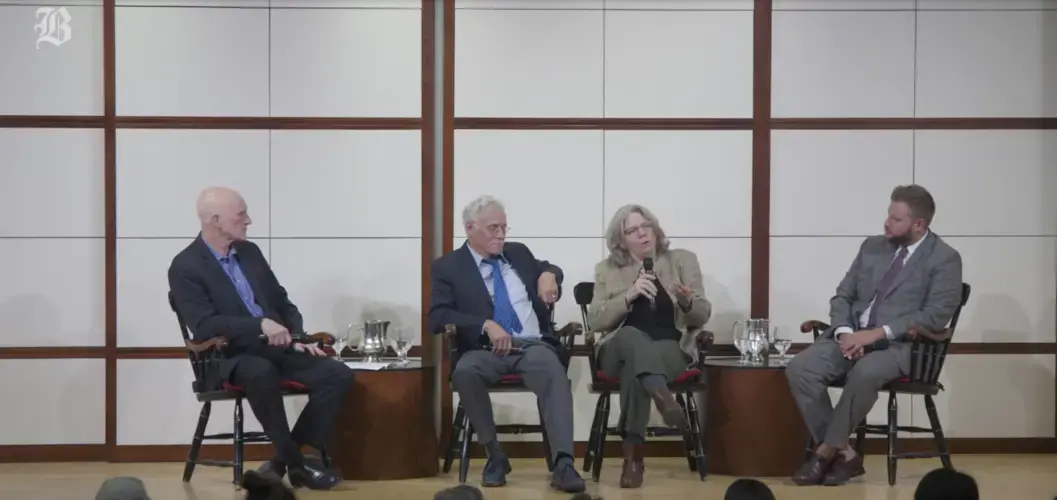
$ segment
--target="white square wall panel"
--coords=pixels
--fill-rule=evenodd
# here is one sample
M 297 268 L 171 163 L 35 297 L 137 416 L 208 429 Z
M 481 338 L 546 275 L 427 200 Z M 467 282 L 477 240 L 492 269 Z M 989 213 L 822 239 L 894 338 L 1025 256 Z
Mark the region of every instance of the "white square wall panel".
M 1 238 L 0 243 L 0 323 L 5 331 L 0 337 L 0 346 L 14 347 L 19 346 L 105 346 L 105 243 L 102 238 L 46 239 Z
M 249 237 L 267 237 L 269 225 L 269 130 L 178 130 L 124 129 L 117 132 L 117 237 L 193 237 L 201 230 L 194 206 L 200 193 L 206 187 L 221 186 L 238 190 L 246 202 L 253 223 L 249 229 Z
M 4 425 L 0 427 L 0 445 L 104 444 L 106 439 L 106 408 L 105 359 L 6 359 L 0 365 L 0 378 L 6 381 L 32 381 L 32 383 L 5 383 L 0 386 L 0 399 L 5 402 Z
M 1055 329 L 1057 323 L 1057 237 L 949 237 L 944 240 L 961 254 L 963 266 L 963 281 L 972 285 L 971 296 L 960 317 L 952 342 L 1051 343 L 1057 340 Z
M 455 117 L 601 117 L 603 112 L 603 12 L 599 10 L 457 10 L 456 15 L 455 46 Z
M 804 321 L 814 319 L 826 321 L 829 316 L 829 301 L 854 260 L 863 241 L 864 237 L 772 237 L 770 241 L 770 318 L 773 324 L 796 343 L 811 343 L 812 333 L 800 334 L 799 325 Z
M 715 334 L 716 343 L 733 344 L 732 328 L 734 321 L 746 319 L 749 315 L 751 299 L 750 289 L 751 280 L 751 238 L 672 238 L 671 248 L 680 248 L 694 252 L 698 259 L 704 280 L 705 297 L 712 303 L 712 314 L 705 328 Z
M 835 11 L 867 10 L 871 11 L 882 10 L 914 10 L 917 0 L 772 0 L 772 9 L 776 11 L 783 10 L 802 10 Z
M 751 117 L 753 84 L 753 13 L 748 11 L 612 11 L 605 14 L 605 113 L 607 117 L 678 118 L 723 117 Z
M 274 237 L 420 237 L 422 232 L 421 215 L 422 164 L 421 132 L 416 130 L 278 130 L 271 132 L 271 233 Z
M 1057 10 L 1057 0 L 917 0 L 917 9 L 922 10 L 997 10 L 1002 11 L 1025 10 Z
M 929 130 L 916 132 L 916 154 L 915 181 L 929 189 L 938 206 L 934 225 L 941 234 L 958 235 L 1038 235 L 1057 236 L 1057 198 L 1053 195 L 1057 180 L 1057 130 L 971 130 L 949 131 Z
M 605 0 L 605 10 L 634 10 L 638 11 L 655 10 L 696 11 L 724 11 L 745 10 L 750 11 L 754 9 L 755 0 Z
M 1057 117 L 1057 23 L 1057 11 L 1003 11 L 919 12 L 917 20 L 917 117 Z
M 304 318 L 304 329 L 310 333 L 325 331 L 334 334 L 345 334 L 350 325 L 361 326 L 365 320 L 385 320 L 414 329 L 417 345 L 422 321 L 422 255 L 420 239 L 379 239 L 277 239 L 272 241 L 272 269 L 287 291 L 290 299 L 300 310 Z
M 776 130 L 771 134 L 771 236 L 861 236 L 881 233 L 886 218 L 892 189 L 898 185 L 912 184 L 914 177 L 914 132 L 893 130 L 842 130 L 838 131 Z
M 664 230 L 671 237 L 749 237 L 751 226 L 752 137 L 750 131 L 605 131 L 604 215 L 602 224 L 606 227 L 619 206 L 634 203 L 641 204 L 655 214 Z
M 374 117 L 419 117 L 421 113 L 422 87 L 422 66 L 421 11 L 409 9 L 275 9 L 271 10 L 270 75 L 271 116 Z
M 491 10 L 526 10 L 530 9 L 549 10 L 602 10 L 605 0 L 480 0 L 454 0 L 456 10 L 468 9 Z
M 269 11 L 265 9 L 225 8 L 205 8 L 117 7 L 115 18 L 117 115 L 176 116 L 269 116 Z
M 939 380 L 946 388 L 934 398 L 939 419 L 947 438 L 1053 438 L 1055 415 L 1055 357 L 1050 354 L 1025 355 L 1005 354 L 1001 355 L 951 355 L 946 358 Z M 912 398 L 913 421 L 911 425 L 930 427 L 923 397 Z
M 772 70 L 772 114 L 776 117 L 910 117 L 914 111 L 914 38 L 915 14 L 909 11 L 844 11 L 836 12 L 814 11 L 782 11 L 773 13 Z
M 105 235 L 104 139 L 102 129 L 0 129 L 0 170 L 0 213 L 7 214 L 0 226 L 0 236 L 83 237 L 101 237 Z
M 0 67 L 5 75 L 0 84 L 0 115 L 103 115 L 103 109 L 102 8 L 98 6 L 76 6 L 72 4 L 37 2 L 33 5 L 5 5 L 0 1 Z M 49 15 L 40 11 L 47 6 L 60 8 Z
M 455 134 L 454 197 L 454 236 L 465 237 L 462 214 L 466 205 L 481 195 L 492 195 L 504 203 L 512 238 L 545 237 L 602 237 L 603 131 L 457 130 Z

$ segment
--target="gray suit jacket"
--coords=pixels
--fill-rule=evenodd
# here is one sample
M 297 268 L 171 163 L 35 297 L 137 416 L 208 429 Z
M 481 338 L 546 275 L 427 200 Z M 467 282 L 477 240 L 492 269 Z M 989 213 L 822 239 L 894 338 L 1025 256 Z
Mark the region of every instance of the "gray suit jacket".
M 886 325 L 891 329 L 894 341 L 900 341 L 910 326 L 915 325 L 934 332 L 946 327 L 960 303 L 962 282 L 962 261 L 959 253 L 931 231 L 908 259 L 893 285 L 877 306 L 877 328 Z M 861 329 L 860 318 L 874 299 L 878 286 L 896 255 L 897 247 L 880 235 L 865 239 L 850 268 L 838 286 L 835 295 L 830 302 L 830 328 L 824 335 L 831 336 L 836 328 L 847 326 L 857 331 Z

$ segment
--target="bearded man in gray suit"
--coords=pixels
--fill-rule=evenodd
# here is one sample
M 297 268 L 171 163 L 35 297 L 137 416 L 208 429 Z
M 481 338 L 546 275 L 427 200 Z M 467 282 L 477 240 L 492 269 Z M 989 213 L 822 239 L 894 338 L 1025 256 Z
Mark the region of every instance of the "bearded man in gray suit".
M 961 302 L 962 264 L 960 254 L 929 229 L 935 210 L 935 202 L 927 190 L 919 185 L 897 186 L 892 193 L 883 235 L 865 239 L 830 303 L 830 327 L 814 343 L 791 360 L 786 371 L 791 390 L 814 442 L 820 443 L 812 455 L 793 476 L 794 482 L 801 485 L 825 484 L 838 485 L 864 474 L 863 459 L 849 445 L 849 437 L 856 425 L 864 419 L 878 398 L 878 392 L 886 383 L 909 374 L 911 343 L 903 341 L 907 330 L 913 325 L 933 332 L 945 328 Z M 836 408 L 832 406 L 826 386 L 842 378 L 846 381 Z

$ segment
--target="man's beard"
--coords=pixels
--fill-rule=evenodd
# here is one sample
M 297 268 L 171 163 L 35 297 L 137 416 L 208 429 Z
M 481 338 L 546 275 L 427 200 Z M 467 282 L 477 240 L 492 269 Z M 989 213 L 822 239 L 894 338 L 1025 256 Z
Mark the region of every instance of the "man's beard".
M 910 242 L 911 236 L 908 232 L 903 234 L 890 237 L 888 241 L 898 246 L 902 247 L 907 246 Z

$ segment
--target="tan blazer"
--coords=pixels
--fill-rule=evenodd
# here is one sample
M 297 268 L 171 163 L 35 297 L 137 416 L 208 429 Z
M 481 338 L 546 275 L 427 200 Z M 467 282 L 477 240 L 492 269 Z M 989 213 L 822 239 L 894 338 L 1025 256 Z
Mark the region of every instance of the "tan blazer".
M 710 318 L 712 305 L 705 297 L 702 273 L 697 256 L 691 251 L 680 249 L 672 249 L 662 253 L 655 259 L 654 270 L 666 294 L 668 286 L 677 283 L 689 286 L 693 291 L 693 299 L 689 310 L 685 312 L 672 295 L 676 311 L 675 325 L 684 334 L 679 345 L 694 359 L 699 358 L 695 340 L 698 334 Z M 618 267 L 608 258 L 596 264 L 594 295 L 588 311 L 589 330 L 601 336 L 596 345 L 600 346 L 612 337 L 608 334 L 622 327 L 629 311 L 625 299 L 625 294 L 637 278 L 641 267 L 639 263 Z

